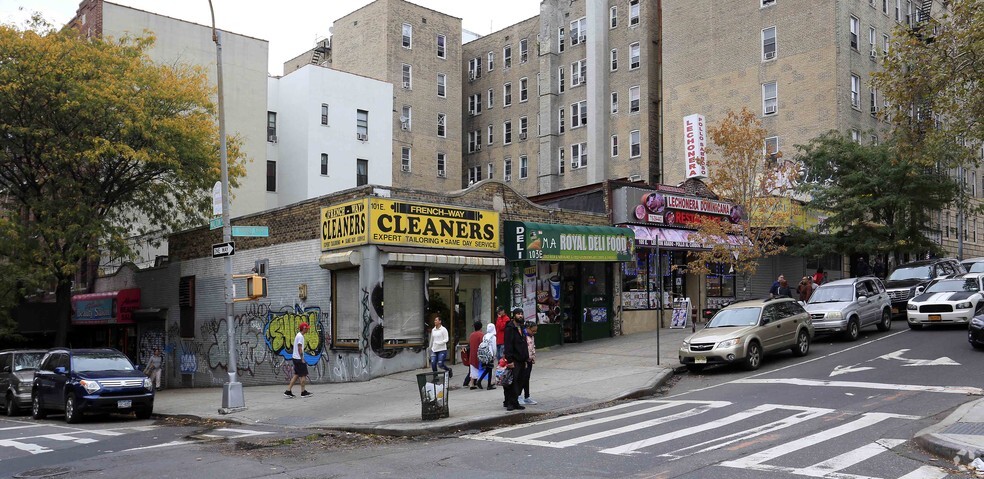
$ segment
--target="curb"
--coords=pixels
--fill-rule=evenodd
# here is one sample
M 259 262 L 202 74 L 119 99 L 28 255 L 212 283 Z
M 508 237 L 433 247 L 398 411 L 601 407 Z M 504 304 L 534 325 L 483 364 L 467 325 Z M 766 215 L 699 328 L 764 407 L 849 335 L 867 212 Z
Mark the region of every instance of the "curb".
M 978 457 L 984 456 L 984 448 L 978 445 L 969 444 L 949 439 L 942 432 L 954 424 L 960 423 L 962 418 L 966 416 L 968 412 L 976 407 L 984 407 L 984 398 L 961 405 L 943 420 L 918 432 L 913 439 L 923 449 L 932 454 L 953 462 L 963 464 L 968 464 Z

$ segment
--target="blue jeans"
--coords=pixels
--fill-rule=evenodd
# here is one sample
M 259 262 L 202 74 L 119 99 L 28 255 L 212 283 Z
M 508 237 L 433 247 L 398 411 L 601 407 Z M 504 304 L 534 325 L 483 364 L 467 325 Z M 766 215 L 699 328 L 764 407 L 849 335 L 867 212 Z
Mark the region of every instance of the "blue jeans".
M 504 344 L 500 344 L 502 345 L 497 345 L 496 362 L 495 366 L 499 365 L 498 364 L 498 361 L 504 357 Z
M 447 357 L 447 351 L 432 352 L 430 359 L 432 371 L 436 372 L 438 367 L 446 371 L 450 370 L 445 364 Z

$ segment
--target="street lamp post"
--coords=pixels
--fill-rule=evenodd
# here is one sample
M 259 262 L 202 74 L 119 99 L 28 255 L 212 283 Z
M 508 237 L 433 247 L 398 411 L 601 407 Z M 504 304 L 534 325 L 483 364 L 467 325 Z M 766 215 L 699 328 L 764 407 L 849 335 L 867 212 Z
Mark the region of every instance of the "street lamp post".
M 223 258 L 224 266 L 224 298 L 226 314 L 228 355 L 229 354 L 227 371 L 229 376 L 229 381 L 224 384 L 220 413 L 228 413 L 246 408 L 242 385 L 237 378 L 237 354 L 235 338 L 234 307 L 234 292 L 231 255 L 227 255 Z M 229 188 L 227 146 L 224 115 L 222 52 L 221 33 L 215 27 L 214 9 L 211 0 L 209 0 L 212 23 L 213 40 L 216 45 L 217 87 L 217 108 L 220 142 L 222 222 L 223 242 L 227 243 L 231 242 L 231 233 L 229 203 Z

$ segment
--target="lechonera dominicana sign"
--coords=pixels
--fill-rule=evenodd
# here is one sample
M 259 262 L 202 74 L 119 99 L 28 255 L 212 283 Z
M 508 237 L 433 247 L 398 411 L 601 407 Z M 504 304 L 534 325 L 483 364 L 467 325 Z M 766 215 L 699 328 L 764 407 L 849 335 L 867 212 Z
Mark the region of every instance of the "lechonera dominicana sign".
M 321 208 L 321 250 L 325 251 L 366 244 L 380 244 L 487 251 L 498 251 L 500 238 L 498 213 L 494 211 L 463 208 L 445 205 L 435 205 L 382 198 L 367 198 Z

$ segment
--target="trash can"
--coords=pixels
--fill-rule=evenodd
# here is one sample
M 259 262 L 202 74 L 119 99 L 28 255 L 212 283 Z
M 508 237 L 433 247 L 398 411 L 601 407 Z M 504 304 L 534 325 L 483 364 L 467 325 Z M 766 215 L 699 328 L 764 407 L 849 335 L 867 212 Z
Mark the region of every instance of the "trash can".
M 417 376 L 418 389 L 420 393 L 421 403 L 421 412 L 422 420 L 432 420 L 449 417 L 448 396 L 450 388 L 449 381 L 449 377 L 445 371 L 418 373 Z

